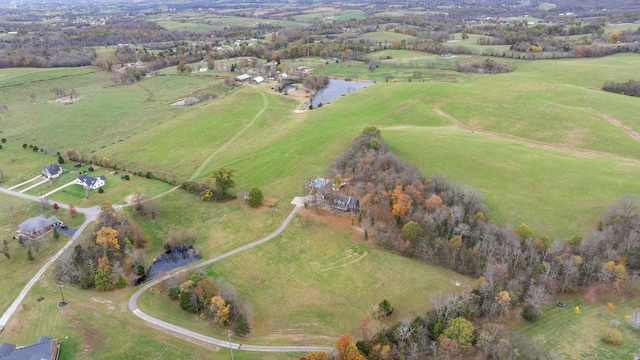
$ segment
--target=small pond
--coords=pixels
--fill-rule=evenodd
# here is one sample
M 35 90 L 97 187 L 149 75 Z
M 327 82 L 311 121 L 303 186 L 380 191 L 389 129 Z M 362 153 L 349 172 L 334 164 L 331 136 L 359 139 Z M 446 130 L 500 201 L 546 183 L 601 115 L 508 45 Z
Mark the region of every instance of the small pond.
M 141 284 L 157 276 L 162 273 L 170 271 L 177 268 L 182 267 L 191 263 L 199 260 L 201 257 L 200 253 L 190 245 L 182 245 L 168 250 L 156 258 L 149 269 L 145 274 L 135 281 L 135 285 Z
M 374 83 L 373 82 L 363 81 L 355 81 L 334 79 L 330 79 L 328 85 L 316 93 L 313 97 L 312 104 L 315 109 L 320 103 L 324 104 L 329 103 L 341 96 L 351 92 L 357 91 Z

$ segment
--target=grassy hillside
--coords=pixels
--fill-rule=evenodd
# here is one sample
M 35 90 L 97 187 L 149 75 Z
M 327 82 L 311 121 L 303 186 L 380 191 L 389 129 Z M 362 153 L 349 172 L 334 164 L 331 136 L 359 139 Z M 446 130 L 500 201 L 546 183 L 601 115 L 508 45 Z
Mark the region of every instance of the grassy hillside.
M 394 315 L 383 322 L 387 327 L 400 320 L 421 314 L 431 306 L 429 298 L 433 293 L 456 291 L 455 281 L 460 281 L 466 289 L 472 280 L 446 269 L 378 250 L 360 241 L 362 233 L 355 228 L 332 227 L 315 219 L 315 212 L 299 216 L 281 236 L 259 247 L 232 257 L 208 267 L 207 272 L 214 277 L 222 276 L 237 288 L 252 307 L 254 318 L 251 338 L 244 340 L 248 343 L 291 344 L 309 345 L 314 344 L 331 345 L 340 334 L 347 332 L 356 334 L 360 318 L 386 297 L 395 307 Z M 177 306 L 169 305 L 173 310 L 165 312 L 167 297 L 153 292 L 144 294 L 141 308 L 145 311 L 183 326 L 214 335 L 225 336 L 205 322 L 195 321 Z M 224 247 L 212 249 L 216 255 L 221 253 Z M 233 246 L 238 247 L 242 242 L 235 242 Z M 238 218 L 240 224 L 247 220 Z M 413 289 L 406 293 L 408 285 Z M 233 230 L 228 235 L 233 237 Z
M 628 192 L 640 193 L 636 178 L 640 165 L 640 144 L 628 132 L 640 128 L 636 112 L 638 99 L 599 91 L 604 81 L 628 81 L 628 74 L 640 69 L 637 55 L 628 54 L 596 59 L 570 59 L 554 61 L 526 61 L 494 59 L 518 67 L 513 73 L 497 75 L 464 74 L 453 71 L 456 61 L 485 61 L 476 57 L 444 58 L 407 52 L 384 51 L 379 56 L 392 56 L 372 72 L 362 62 L 328 63 L 314 73 L 377 80 L 376 84 L 311 111 L 293 111 L 303 107 L 293 96 L 276 95 L 267 83 L 221 92 L 215 76 L 156 76 L 130 86 L 106 87 L 111 75 L 86 68 L 34 71 L 0 73 L 1 103 L 8 103 L 9 111 L 2 113 L 2 136 L 9 140 L 0 152 L 6 185 L 26 180 L 56 158 L 20 148 L 23 142 L 46 147 L 50 151 L 72 147 L 96 157 L 107 156 L 120 165 L 171 178 L 204 180 L 210 171 L 223 165 L 236 169 L 236 190 L 260 187 L 265 195 L 278 199 L 274 210 L 251 210 L 239 201 L 222 204 L 205 203 L 179 189 L 159 199 L 160 218 L 139 221 L 153 240 L 150 253 L 158 253 L 169 231 L 193 227 L 205 257 L 217 255 L 258 239 L 276 228 L 291 208 L 288 204 L 308 177 L 325 174 L 334 157 L 366 126 L 378 126 L 394 151 L 420 168 L 426 175 L 439 174 L 478 188 L 490 209 L 490 217 L 513 226 L 525 221 L 537 233 L 560 239 L 590 232 L 603 209 L 614 199 Z M 300 342 L 332 344 L 339 333 L 354 332 L 361 315 L 385 296 L 398 305 L 392 322 L 427 309 L 429 294 L 439 290 L 450 291 L 453 273 L 375 250 L 359 241 L 361 235 L 348 226 L 331 227 L 308 216 L 299 218 L 279 239 L 210 267 L 210 274 L 223 276 L 240 290 L 255 309 L 254 342 L 284 343 L 294 337 Z M 53 312 L 35 302 L 36 292 L 53 299 L 57 290 L 46 277 L 40 289 L 30 294 L 29 310 L 16 316 L 7 340 L 28 343 L 36 332 L 68 333 L 71 344 L 78 350 L 87 342 L 97 350 L 78 357 L 114 358 L 129 350 L 136 357 L 161 353 L 167 338 L 154 339 L 123 307 L 130 290 L 107 294 L 70 289 L 76 313 Z M 170 186 L 137 178 L 126 183 L 115 178 L 101 198 L 91 196 L 91 201 L 109 199 L 117 203 L 134 190 L 157 195 Z M 172 320 L 214 333 L 209 324 L 195 321 L 152 292 L 143 297 L 142 307 L 151 312 L 161 307 Z M 81 99 L 72 105 L 42 103 L 53 98 L 52 86 L 75 88 Z M 220 97 L 191 107 L 170 107 L 171 102 L 202 91 L 210 91 Z M 140 337 L 141 345 L 122 347 L 110 344 L 127 341 L 123 334 L 113 334 L 116 322 L 145 334 Z M 172 342 L 165 357 L 205 357 L 196 346 L 183 351 Z M 73 187 L 58 194 L 57 200 L 70 202 L 81 194 Z M 109 337 L 109 345 L 90 339 Z M 629 127 L 626 132 L 614 120 Z M 33 321 L 37 326 L 25 329 Z M 414 290 L 406 291 L 409 282 Z

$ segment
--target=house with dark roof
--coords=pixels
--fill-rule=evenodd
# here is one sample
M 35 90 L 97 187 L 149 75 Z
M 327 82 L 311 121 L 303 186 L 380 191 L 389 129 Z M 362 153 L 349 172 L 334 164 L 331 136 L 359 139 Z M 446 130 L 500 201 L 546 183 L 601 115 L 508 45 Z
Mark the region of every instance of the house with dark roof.
M 334 194 L 331 200 L 331 207 L 344 211 L 358 211 L 360 208 L 360 201 L 350 196 L 339 194 Z
M 60 345 L 57 341 L 57 339 L 45 336 L 41 336 L 34 344 L 26 346 L 21 346 L 19 347 L 13 344 L 5 343 L 0 344 L 0 360 L 57 360 L 60 347 Z
M 48 218 L 41 214 L 42 215 L 28 219 L 19 225 L 18 235 L 32 238 L 36 238 L 41 236 L 52 230 L 57 226 L 63 224 L 56 216 L 52 216 Z
M 42 169 L 41 173 L 46 177 L 50 179 L 53 179 L 58 177 L 62 174 L 64 170 L 60 167 L 60 165 L 53 163 Z
M 85 188 L 93 189 L 97 189 L 105 185 L 106 181 L 106 177 L 104 176 L 95 176 L 81 175 L 76 179 L 75 183 L 81 185 Z

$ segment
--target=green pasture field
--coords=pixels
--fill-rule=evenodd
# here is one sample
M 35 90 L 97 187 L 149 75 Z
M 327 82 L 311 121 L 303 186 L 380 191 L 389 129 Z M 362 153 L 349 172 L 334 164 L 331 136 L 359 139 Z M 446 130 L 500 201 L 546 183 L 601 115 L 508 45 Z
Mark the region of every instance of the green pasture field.
M 223 146 L 230 138 L 251 122 L 254 116 L 264 108 L 268 111 L 273 112 L 279 109 L 275 106 L 269 107 L 265 97 L 264 99 L 251 89 L 247 87 L 241 89 L 230 96 L 190 107 L 192 111 L 142 133 L 126 141 L 127 146 L 113 146 L 100 152 L 114 161 L 124 164 L 127 169 L 137 169 L 156 172 L 156 168 L 162 172 L 174 175 L 180 180 L 184 180 L 189 177 L 204 160 L 219 147 Z M 156 141 L 151 139 L 162 139 L 162 141 Z
M 270 23 L 273 25 L 278 25 L 288 27 L 302 27 L 307 25 L 299 22 L 284 20 L 265 19 L 254 17 L 224 16 L 201 16 L 199 17 L 192 17 L 180 20 L 160 20 L 155 22 L 169 30 L 186 30 L 198 32 L 203 32 L 215 30 L 220 30 L 226 26 L 256 26 L 260 23 Z
M 340 13 L 334 17 L 335 21 L 344 21 L 353 19 L 360 20 L 365 18 L 366 16 L 364 11 L 362 10 L 348 10 L 344 11 L 338 12 Z
M 91 158 L 91 152 L 114 144 L 154 126 L 185 113 L 189 113 L 194 107 L 171 106 L 170 104 L 190 95 L 196 96 L 203 92 L 217 94 L 220 80 L 213 76 L 158 76 L 146 78 L 134 84 L 125 86 L 110 86 L 112 74 L 99 72 L 92 68 L 76 68 L 38 72 L 28 76 L 43 79 L 57 77 L 53 80 L 25 82 L 27 76 L 11 79 L 6 81 L 22 81 L 20 85 L 9 87 L 10 91 L 2 91 L 0 102 L 8 104 L 9 110 L 3 113 L 3 136 L 13 143 L 26 143 L 48 148 L 53 154 L 57 151 L 63 152 L 70 147 Z M 55 98 L 52 87 L 74 88 L 80 100 L 70 105 L 46 102 Z M 36 103 L 32 104 L 30 100 L 31 94 L 35 95 Z
M 438 14 L 447 15 L 447 12 L 432 11 L 410 10 L 405 11 L 403 10 L 393 10 L 391 11 L 385 11 L 376 13 L 375 16 L 390 16 L 394 17 L 415 16 L 422 16 L 431 14 L 434 15 Z
M 605 34 L 611 33 L 617 31 L 626 30 L 630 30 L 635 31 L 639 29 L 640 25 L 638 24 L 626 23 L 622 23 L 624 24 L 613 24 L 604 28 L 605 30 Z
M 441 105 L 442 110 L 468 126 L 550 143 L 611 153 L 635 159 L 640 159 L 640 144 L 620 129 L 587 108 L 593 108 L 635 129 L 640 129 L 640 119 L 633 115 L 636 102 L 636 98 L 600 91 L 605 81 L 627 81 L 629 72 L 640 71 L 640 65 L 636 54 L 623 54 L 615 57 L 592 59 L 581 61 L 573 59 L 566 60 L 505 63 L 516 64 L 517 70 L 513 73 L 481 77 L 472 82 L 456 85 L 436 84 L 425 90 L 446 103 Z
M 454 83 L 467 81 L 470 79 L 477 78 L 479 74 L 473 74 L 459 73 L 455 71 L 456 62 L 466 58 L 468 56 L 445 57 L 430 55 L 431 56 L 412 59 L 394 59 L 382 60 L 374 71 L 370 71 L 367 64 L 360 62 L 352 61 L 348 61 L 337 63 L 333 62 L 329 62 L 314 69 L 314 74 L 325 74 L 339 78 L 348 78 L 362 80 L 369 80 L 379 82 L 417 82 L 441 82 Z M 429 70 L 430 64 L 434 64 L 434 68 Z
M 254 249 L 238 254 L 208 267 L 207 273 L 215 277 L 222 276 L 240 291 L 253 310 L 254 320 L 251 337 L 242 342 L 260 344 L 333 345 L 338 335 L 348 332 L 355 335 L 360 318 L 386 297 L 393 305 L 395 310 L 392 316 L 382 323 L 389 327 L 398 321 L 422 314 L 431 307 L 430 296 L 441 291 L 447 293 L 462 289 L 455 286 L 456 281 L 463 282 L 463 288 L 470 286 L 472 280 L 447 269 L 375 249 L 357 240 L 363 234 L 354 227 L 345 231 L 317 221 L 312 211 L 308 214 L 299 215 L 279 237 Z M 220 331 L 214 331 L 209 324 L 198 321 L 175 305 L 163 305 L 171 300 L 165 295 L 147 291 L 141 303 L 141 309 L 161 318 L 170 319 L 173 323 L 219 337 L 225 335 Z M 165 315 L 165 308 L 174 309 Z M 406 292 L 408 286 L 413 290 Z
M 477 39 L 482 35 L 472 34 L 467 34 L 467 39 L 462 39 L 462 33 L 453 34 L 454 40 L 459 40 L 456 42 L 451 42 L 444 45 L 452 47 L 461 46 L 482 51 L 488 49 L 493 49 L 497 51 L 507 51 L 510 49 L 510 45 L 477 45 Z M 491 36 L 486 36 L 484 37 L 491 38 Z
M 638 343 L 638 330 L 634 330 L 625 320 L 625 316 L 640 308 L 640 298 L 620 298 L 616 296 L 610 295 L 592 303 L 588 302 L 582 297 L 574 297 L 562 300 L 568 305 L 564 308 L 553 305 L 543 309 L 540 318 L 534 322 L 523 322 L 514 327 L 532 336 L 538 343 L 543 344 L 546 348 L 570 359 L 620 359 L 631 358 L 640 353 L 640 343 Z M 621 325 L 617 328 L 622 332 L 624 343 L 620 346 L 614 346 L 604 343 L 601 339 L 602 332 L 610 325 L 612 320 L 617 320 Z M 607 302 L 613 303 L 613 309 L 608 308 Z M 579 313 L 575 312 L 575 306 L 579 307 Z
M 424 52 L 419 51 L 405 50 L 394 50 L 388 49 L 369 53 L 367 54 L 369 58 L 386 58 L 387 56 L 391 59 L 397 59 L 401 60 L 410 59 L 420 59 L 427 58 L 429 59 L 437 57 L 436 55 Z
M 216 29 L 216 27 L 210 24 L 205 24 L 193 22 L 185 21 L 181 21 L 164 20 L 155 22 L 160 25 L 166 29 L 171 31 L 180 30 L 186 30 L 194 32 L 208 32 L 212 31 Z
M 389 31 L 380 31 L 376 32 L 370 32 L 362 34 L 357 38 L 364 39 L 369 39 L 374 40 L 380 42 L 399 42 L 403 40 L 410 40 L 415 39 L 415 37 L 407 34 L 400 33 Z
M 43 71 L 50 71 L 49 69 L 23 68 L 6 68 L 0 70 L 0 86 L 5 85 L 4 81 L 6 81 L 10 78 L 18 77 L 23 76 L 26 74 L 31 73 Z
M 364 126 L 453 126 L 450 121 L 432 111 L 438 108 L 469 126 L 568 147 L 584 148 L 612 154 L 607 166 L 625 180 L 612 187 L 607 176 L 594 183 L 588 192 L 568 181 L 561 187 L 546 180 L 554 178 L 537 170 L 540 164 L 519 170 L 541 178 L 534 188 L 527 178 L 514 178 L 514 186 L 492 189 L 491 181 L 474 183 L 491 202 L 492 216 L 516 225 L 525 222 L 552 237 L 564 237 L 579 233 L 588 233 L 602 210 L 613 200 L 634 188 L 629 176 L 634 172 L 640 149 L 637 143 L 618 128 L 584 108 L 590 106 L 633 126 L 634 122 L 632 102 L 636 99 L 590 89 L 611 76 L 621 76 L 617 73 L 631 64 L 632 57 L 617 56 L 583 63 L 583 68 L 575 65 L 574 60 L 528 62 L 511 60 L 518 68 L 517 72 L 492 76 L 453 73 L 465 82 L 457 85 L 437 82 L 417 83 L 379 83 L 349 96 L 349 101 L 336 100 L 333 104 L 309 112 L 302 122 L 292 111 L 296 104 L 284 101 L 287 97 L 266 94 L 270 109 L 274 104 L 272 122 L 259 121 L 250 127 L 227 148 L 217 153 L 200 177 L 216 167 L 225 166 L 237 169 L 238 185 L 243 188 L 257 186 L 279 198 L 294 197 L 307 177 L 324 173 L 332 160 Z M 244 88 L 216 105 L 243 103 L 247 111 L 239 114 L 236 109 L 228 114 L 243 123 L 225 126 L 207 139 L 201 137 L 206 121 L 190 121 L 190 127 L 178 127 L 179 120 L 157 133 L 147 133 L 145 139 L 152 145 L 170 134 L 190 140 L 192 151 L 180 154 L 182 161 L 172 160 L 173 154 L 167 154 L 166 165 L 156 163 L 162 170 L 180 166 L 185 177 L 191 174 L 186 165 L 195 166 L 224 142 L 220 137 L 227 139 L 242 128 L 261 107 L 260 101 L 250 89 Z M 572 180 L 590 179 L 590 162 L 580 162 L 581 154 L 572 154 L 564 163 L 565 168 L 576 172 Z M 565 210 L 543 211 L 547 200 L 538 197 L 546 191 L 552 192 L 560 188 L 567 191 L 555 194 L 557 199 L 583 199 L 568 201 L 576 207 L 558 207 Z M 127 142 L 118 146 L 122 154 L 134 159 L 139 156 L 141 163 L 153 162 L 152 155 L 130 153 Z M 443 156 L 429 173 L 450 169 L 451 160 Z M 449 132 L 447 148 L 460 142 L 457 132 Z M 525 201 L 511 202 L 512 191 L 521 193 Z M 332 63 L 321 68 L 353 69 Z M 587 195 L 594 190 L 600 194 L 598 201 Z M 466 182 L 460 173 L 447 176 Z M 205 151 L 200 142 L 216 144 Z M 420 150 L 413 150 L 416 157 L 424 158 Z M 222 114 L 220 120 L 227 114 L 221 107 L 216 107 Z M 526 203 L 532 198 L 539 198 L 533 205 Z M 540 210 L 527 212 L 523 207 Z M 372 98 L 378 99 L 374 105 L 370 102 Z M 458 148 L 467 149 L 463 142 Z M 523 185 L 517 188 L 518 181 L 523 181 Z M 254 90 L 268 90 L 265 86 Z
M 48 217 L 54 215 L 71 228 L 79 226 L 84 220 L 84 216 L 79 214 L 73 219 L 69 216 L 67 211 L 62 210 L 56 211 L 50 207 L 42 211 L 39 202 L 26 200 L 0 193 L 0 210 L 2 214 L 0 218 L 0 239 L 7 241 L 8 250 L 11 260 L 0 254 L 0 276 L 3 290 L 0 294 L 0 314 L 6 310 L 31 278 L 71 237 L 61 233 L 59 239 L 53 240 L 53 232 L 48 233 L 39 247 L 39 252 L 33 251 L 34 261 L 27 261 L 27 249 L 21 246 L 17 240 L 13 238 L 20 224 L 29 218 L 43 214 Z
M 635 175 L 640 169 L 640 163 L 636 160 L 622 159 L 604 155 L 593 155 L 543 148 L 511 140 L 499 139 L 481 134 L 455 129 L 411 128 L 405 129 L 383 128 L 382 133 L 394 151 L 417 166 L 427 175 L 438 174 L 478 189 L 490 210 L 489 216 L 501 224 L 508 223 L 513 229 L 523 222 L 531 226 L 537 236 L 546 234 L 553 238 L 557 237 L 567 240 L 576 234 L 586 235 L 595 229 L 599 217 L 613 201 L 627 193 L 640 194 L 640 188 Z
M 87 75 L 99 71 L 95 68 L 91 67 L 82 67 L 80 68 L 60 68 L 50 69 L 28 68 L 16 68 L 0 69 L 0 89 L 7 90 L 14 90 L 16 86 L 23 85 L 31 83 L 46 82 L 58 79 L 73 80 L 77 79 L 81 75 Z M 3 96 L 2 100 L 6 101 Z M 25 100 L 29 100 L 28 96 Z M 53 84 L 56 86 L 59 84 Z

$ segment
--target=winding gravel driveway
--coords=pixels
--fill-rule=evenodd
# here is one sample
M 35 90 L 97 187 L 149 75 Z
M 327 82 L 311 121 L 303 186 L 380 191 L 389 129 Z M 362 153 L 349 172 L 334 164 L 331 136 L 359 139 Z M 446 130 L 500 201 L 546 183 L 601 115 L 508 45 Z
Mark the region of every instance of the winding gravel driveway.
M 128 305 L 130 311 L 139 318 L 155 327 L 158 327 L 175 336 L 187 337 L 202 342 L 220 347 L 262 352 L 299 352 L 324 351 L 328 353 L 333 353 L 334 349 L 330 347 L 310 346 L 276 346 L 244 345 L 210 337 L 161 320 L 148 315 L 138 308 L 137 301 L 140 295 L 152 287 L 155 286 L 161 282 L 176 276 L 179 271 L 190 270 L 200 268 L 206 266 L 264 243 L 278 236 L 288 225 L 298 211 L 303 205 L 303 200 L 296 197 L 292 203 L 296 205 L 278 229 L 264 238 L 231 251 L 224 254 L 193 265 L 174 270 L 169 274 L 151 281 L 147 283 L 134 293 L 129 300 Z

